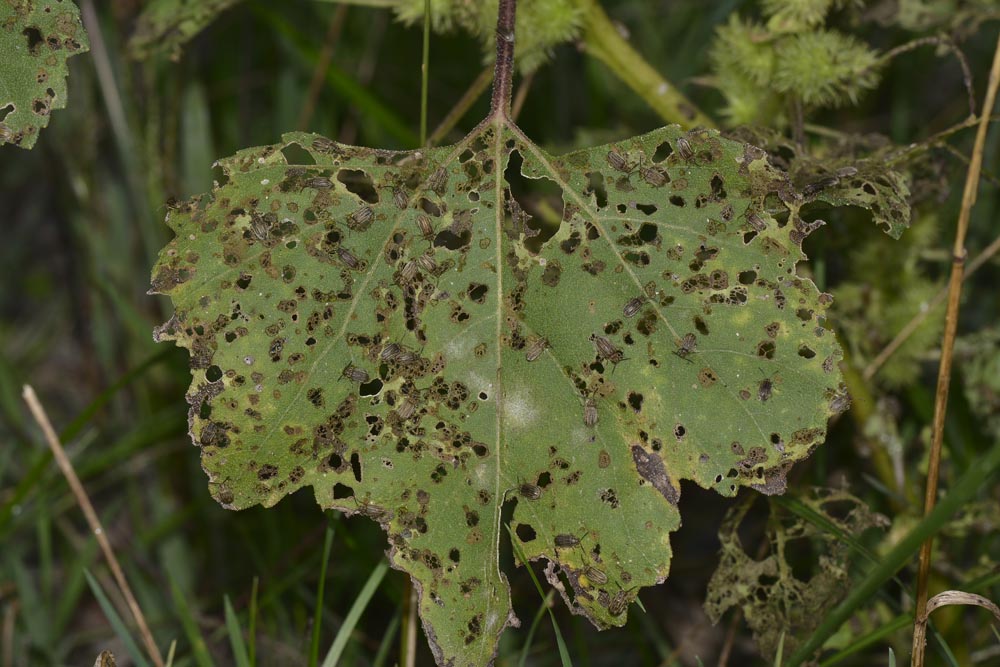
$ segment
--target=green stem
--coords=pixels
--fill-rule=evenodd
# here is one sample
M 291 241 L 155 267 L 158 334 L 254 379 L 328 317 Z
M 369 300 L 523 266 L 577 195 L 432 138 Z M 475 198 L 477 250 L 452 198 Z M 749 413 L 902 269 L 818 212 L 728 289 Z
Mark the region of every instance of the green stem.
M 431 7 L 430 0 L 425 0 L 424 5 L 423 43 L 422 62 L 421 110 L 420 127 L 420 146 L 426 146 L 427 142 L 427 118 L 429 79 L 429 54 L 430 32 L 430 17 Z
M 583 39 L 586 52 L 603 63 L 623 82 L 639 94 L 666 123 L 676 123 L 686 128 L 695 127 L 715 128 L 715 122 L 701 111 L 671 83 L 667 81 L 624 39 L 600 5 L 597 0 L 577 0 L 577 4 L 583 11 Z

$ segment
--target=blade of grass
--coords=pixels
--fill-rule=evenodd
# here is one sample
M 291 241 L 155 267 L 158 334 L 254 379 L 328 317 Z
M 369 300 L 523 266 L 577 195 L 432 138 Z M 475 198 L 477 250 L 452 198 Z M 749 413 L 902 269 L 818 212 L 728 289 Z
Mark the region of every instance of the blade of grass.
M 857 639 L 852 639 L 850 645 L 829 658 L 820 663 L 820 667 L 831 667 L 840 663 L 847 658 L 856 654 L 875 643 L 910 625 L 913 618 L 912 612 L 898 616 L 889 622 L 881 625 L 876 629 Z
M 125 646 L 126 650 L 138 667 L 150 667 L 148 662 L 121 618 L 100 585 L 85 568 L 84 575 L 89 586 L 116 635 Z
M 258 601 L 259 579 L 256 575 L 253 579 L 250 602 L 250 613 L 248 633 L 248 644 L 249 662 L 252 667 L 256 667 L 256 626 L 258 611 Z
M 511 530 L 509 525 L 505 525 L 514 551 L 520 561 L 527 571 L 535 587 L 539 594 L 544 600 L 546 595 L 535 574 L 525 556 L 516 537 Z M 554 631 L 561 662 L 563 667 L 572 667 L 572 663 L 563 637 L 551 607 L 546 605 Z
M 783 652 L 785 639 L 785 633 L 786 632 L 782 631 L 779 638 L 779 643 L 777 649 L 776 655 L 774 661 L 774 667 L 782 667 Z
M 224 596 L 225 621 L 236 666 L 237 667 L 250 667 L 251 663 L 248 655 L 246 643 L 242 634 L 238 618 L 233 608 L 228 595 Z
M 59 599 L 55 606 L 54 612 L 51 623 L 56 634 L 63 635 L 68 624 L 77 608 L 78 603 L 86 587 L 85 574 L 86 569 L 94 560 L 97 548 L 96 543 L 88 540 L 81 549 L 74 550 L 74 556 L 64 568 L 63 578 L 60 583 L 60 590 Z
M 335 532 L 332 525 L 328 525 L 325 532 L 320 574 L 316 599 L 312 636 L 309 657 L 309 667 L 317 667 L 319 656 L 319 646 L 321 633 L 324 596 L 328 565 L 332 548 Z
M 52 425 L 44 409 L 30 385 L 24 385 L 23 397 L 37 423 L 41 429 L 57 463 L 73 493 L 90 528 L 100 547 L 105 559 L 135 621 L 150 657 L 157 667 L 163 666 L 162 656 L 149 628 L 144 615 L 125 577 L 120 564 L 113 550 L 98 516 L 58 438 Z
M 214 667 L 214 663 L 208 651 L 205 640 L 191 611 L 190 605 L 176 582 L 168 575 L 170 582 L 171 594 L 177 614 L 190 644 L 195 663 L 200 667 Z
M 946 496 L 887 553 L 879 560 L 879 564 L 850 586 L 850 594 L 825 617 L 818 627 L 790 658 L 787 667 L 797 667 L 823 646 L 826 641 L 891 578 L 910 560 L 927 538 L 937 533 L 960 508 L 983 488 L 986 481 L 1000 466 L 1000 442 L 987 452 L 972 462 L 967 470 L 957 480 Z
M 328 85 L 356 106 L 364 117 L 378 124 L 387 134 L 406 147 L 416 146 L 419 138 L 399 117 L 393 110 L 353 78 L 335 65 L 331 63 L 325 72 Z M 286 18 L 283 12 L 262 3 L 254 3 L 251 8 L 267 22 L 276 33 L 284 37 L 302 61 L 312 63 L 318 58 L 318 50 L 313 44 L 314 40 L 303 33 Z
M 819 667 L 832 667 L 847 658 L 865 649 L 875 643 L 908 625 L 913 621 L 913 612 L 907 612 L 899 615 L 863 636 L 852 639 L 850 645 L 822 662 Z M 1000 582 L 1000 572 L 995 572 L 977 578 L 958 587 L 964 590 L 974 592 L 986 590 Z
M 66 442 L 74 439 L 99 410 L 119 391 L 141 376 L 152 367 L 165 360 L 169 354 L 173 353 L 174 349 L 164 349 L 151 356 L 137 366 L 129 370 L 103 391 L 68 424 L 59 434 L 60 440 Z M 24 473 L 8 500 L 0 506 L 0 533 L 2 533 L 13 516 L 13 512 L 40 482 L 47 471 L 52 460 L 52 453 L 49 449 L 38 453 L 34 462 L 26 473 Z
M 335 667 L 338 663 L 343 652 L 358 621 L 388 570 L 389 562 L 383 559 L 372 571 L 346 616 L 323 662 L 321 667 Z
M 388 659 L 393 646 L 395 642 L 395 638 L 400 626 L 402 615 L 399 609 L 393 616 L 384 634 L 372 664 L 372 667 L 384 667 Z
M 543 598 L 542 603 L 535 614 L 529 629 L 518 663 L 518 667 L 525 667 L 534 636 L 541 621 L 550 605 L 554 595 L 554 590 L 550 589 L 548 593 Z

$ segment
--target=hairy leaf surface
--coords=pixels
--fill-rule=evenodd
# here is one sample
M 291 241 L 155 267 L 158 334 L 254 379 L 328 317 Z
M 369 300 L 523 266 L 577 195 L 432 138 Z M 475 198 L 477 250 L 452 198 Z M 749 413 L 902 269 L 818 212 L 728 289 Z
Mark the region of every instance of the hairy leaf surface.
M 87 51 L 89 43 L 76 6 L 69 0 L 9 0 L 0 4 L 0 145 L 9 143 L 28 149 L 33 148 L 41 129 L 47 126 L 51 112 L 55 109 L 65 108 L 67 97 L 67 59 L 73 55 Z
M 848 407 L 838 367 L 839 347 L 821 322 L 830 298 L 794 271 L 811 228 L 797 216 L 804 198 L 769 164 L 762 150 L 708 133 L 667 128 L 611 145 L 554 157 L 542 151 L 497 113 L 457 145 L 416 152 L 392 152 L 341 145 L 319 136 L 292 132 L 278 145 L 248 149 L 220 162 L 226 178 L 211 194 L 179 206 L 167 218 L 177 237 L 164 249 L 153 275 L 153 289 L 172 298 L 176 314 L 156 332 L 191 352 L 190 425 L 215 497 L 229 509 L 272 504 L 300 488 L 311 486 L 320 506 L 371 517 L 388 532 L 392 565 L 411 574 L 420 592 L 420 614 L 439 663 L 476 666 L 490 661 L 503 628 L 516 622 L 499 559 L 502 506 L 513 503 L 511 528 L 528 558 L 549 560 L 547 574 L 573 610 L 602 628 L 622 624 L 639 589 L 665 580 L 670 563 L 670 533 L 678 528 L 681 479 L 730 495 L 746 484 L 768 493 L 783 491 L 786 470 L 823 440 L 828 416 Z M 544 205 L 522 193 L 533 182 L 558 193 Z

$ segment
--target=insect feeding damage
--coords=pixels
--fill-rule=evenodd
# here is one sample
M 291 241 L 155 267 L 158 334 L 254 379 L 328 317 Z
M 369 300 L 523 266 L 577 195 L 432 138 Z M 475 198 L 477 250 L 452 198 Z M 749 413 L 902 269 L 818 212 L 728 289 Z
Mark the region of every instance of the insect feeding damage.
M 35 0 L 31 2 L 0 2 L 0 83 L 0 145 L 11 144 L 27 149 L 34 147 L 41 129 L 47 127 L 52 110 L 65 108 L 67 101 L 68 58 L 89 50 L 88 38 L 80 19 L 79 11 L 74 3 L 57 0 Z
M 502 503 L 514 504 L 511 526 L 526 559 L 547 559 L 571 609 L 601 628 L 619 625 L 642 588 L 665 580 L 670 566 L 669 534 L 681 525 L 677 506 L 683 478 L 731 496 L 739 486 L 778 488 L 786 469 L 822 441 L 827 417 L 843 403 L 836 341 L 820 324 L 827 304 L 811 281 L 796 275 L 795 264 L 803 256 L 792 225 L 756 230 L 749 217 L 768 196 L 791 187 L 758 150 L 708 132 L 666 128 L 614 144 L 555 157 L 539 149 L 506 117 L 502 105 L 457 145 L 405 153 L 353 147 L 307 133 L 287 133 L 280 144 L 247 149 L 218 162 L 228 179 L 208 196 L 170 209 L 168 223 L 176 234 L 152 271 L 154 290 L 171 296 L 176 314 L 157 334 L 188 349 L 191 355 L 190 424 L 214 497 L 231 509 L 272 504 L 301 487 L 311 487 L 320 506 L 371 517 L 386 529 L 391 564 L 414 577 L 425 628 L 440 664 L 488 664 L 505 627 L 516 623 L 499 557 Z M 543 235 L 513 219 L 531 203 L 519 204 L 504 178 L 516 153 L 524 180 L 555 184 L 563 203 L 562 217 Z M 762 378 L 775 378 L 766 401 L 759 398 Z

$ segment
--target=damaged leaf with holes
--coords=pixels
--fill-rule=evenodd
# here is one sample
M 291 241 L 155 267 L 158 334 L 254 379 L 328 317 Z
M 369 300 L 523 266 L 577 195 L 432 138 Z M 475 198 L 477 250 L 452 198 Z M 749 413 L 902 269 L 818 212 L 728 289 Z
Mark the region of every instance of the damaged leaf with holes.
M 69 0 L 9 0 L 0 4 L 0 145 L 11 144 L 27 149 L 33 148 L 41 129 L 47 127 L 52 110 L 65 108 L 67 99 L 67 58 L 89 50 L 89 43 L 76 6 Z
M 719 532 L 721 547 L 720 562 L 708 586 L 705 609 L 712 622 L 717 624 L 727 610 L 735 607 L 741 609 L 761 655 L 767 657 L 775 655 L 781 643 L 785 652 L 795 652 L 802 638 L 808 637 L 832 607 L 846 595 L 851 546 L 835 534 L 857 536 L 869 528 L 885 528 L 890 524 L 886 518 L 870 510 L 862 501 L 843 491 L 831 489 L 813 489 L 810 495 L 799 499 L 805 507 L 834 529 L 828 531 L 771 503 L 764 538 L 768 547 L 767 553 L 761 560 L 747 552 L 756 552 L 756 545 L 741 543 L 740 529 L 756 499 L 750 498 L 731 509 L 724 520 Z M 807 579 L 795 573 L 804 571 L 813 573 Z
M 143 10 L 138 19 L 135 30 L 128 43 L 128 50 L 132 57 L 143 60 L 159 53 L 168 55 L 175 60 L 179 59 L 186 44 L 203 30 L 222 13 L 242 0 L 151 0 Z
M 823 318 L 832 298 L 795 272 L 803 240 L 815 227 L 798 215 L 806 199 L 758 148 L 705 131 L 685 133 L 675 126 L 609 145 L 559 156 L 543 152 L 502 116 L 493 115 L 457 145 L 408 153 L 345 146 L 313 134 L 288 133 L 280 144 L 244 150 L 219 162 L 225 177 L 211 193 L 172 208 L 167 221 L 177 236 L 162 252 L 153 273 L 153 291 L 170 296 L 176 312 L 155 334 L 190 350 L 190 428 L 215 498 L 230 509 L 273 504 L 299 489 L 310 486 L 320 506 L 371 518 L 387 531 L 391 563 L 414 577 L 424 627 L 439 664 L 480 665 L 491 661 L 504 628 L 517 624 L 500 558 L 503 506 L 511 505 L 511 531 L 528 559 L 547 561 L 546 575 L 572 609 L 600 628 L 622 625 L 638 592 L 667 578 L 682 479 L 732 497 L 742 485 L 780 494 L 788 470 L 823 441 L 828 418 L 849 405 L 838 366 L 840 351 Z

